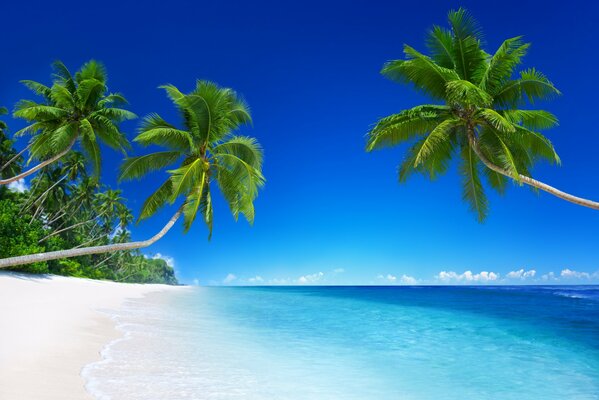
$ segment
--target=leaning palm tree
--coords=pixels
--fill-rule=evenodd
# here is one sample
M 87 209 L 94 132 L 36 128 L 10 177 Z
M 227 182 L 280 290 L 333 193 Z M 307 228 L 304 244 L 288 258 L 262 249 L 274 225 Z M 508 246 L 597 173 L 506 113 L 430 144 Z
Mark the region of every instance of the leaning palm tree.
M 540 189 L 568 201 L 598 210 L 599 203 L 571 195 L 531 178 L 531 169 L 537 161 L 543 159 L 558 165 L 560 160 L 549 140 L 538 131 L 558 125 L 556 117 L 547 111 L 521 108 L 538 100 L 550 99 L 560 93 L 544 74 L 535 69 L 528 69 L 515 73 L 529 47 L 520 36 L 505 40 L 492 56 L 482 49 L 482 36 L 475 20 L 463 8 L 449 13 L 449 30 L 435 25 L 429 33 L 427 43 L 430 55 L 423 54 L 408 45 L 404 46 L 405 59 L 390 61 L 383 67 L 382 74 L 395 81 L 414 84 L 416 88 L 433 99 L 437 103 L 417 106 L 379 120 L 368 134 L 366 150 L 370 151 L 407 142 L 414 142 L 399 169 L 399 178 L 402 183 L 413 173 L 421 173 L 433 179 L 447 170 L 453 156 L 459 154 L 464 187 L 463 196 L 481 222 L 487 216 L 488 204 L 481 178 L 481 170 L 491 187 L 502 193 L 508 179 Z
M 137 179 L 150 172 L 178 163 L 177 167 L 167 170 L 167 180 L 144 202 L 139 219 L 145 219 L 156 213 L 163 206 L 182 200 L 176 212 L 164 227 L 150 239 L 136 242 L 118 243 L 0 259 L 0 268 L 55 259 L 147 247 L 163 237 L 183 215 L 185 231 L 189 229 L 199 213 L 211 234 L 212 230 L 212 200 L 211 191 L 215 185 L 221 190 L 236 220 L 240 213 L 252 224 L 254 217 L 254 200 L 265 181 L 262 172 L 262 149 L 254 138 L 232 134 L 236 129 L 251 122 L 248 106 L 233 90 L 219 87 L 212 82 L 198 81 L 194 90 L 185 95 L 172 85 L 162 86 L 183 117 L 183 126 L 179 128 L 165 121 L 155 113 L 145 118 L 135 141 L 143 145 L 164 145 L 167 150 L 125 160 L 121 170 L 121 179 Z
M 30 124 L 14 135 L 34 134 L 26 149 L 30 151 L 30 160 L 40 161 L 37 165 L 11 178 L 0 180 L 0 186 L 24 178 L 58 160 L 70 151 L 78 141 L 94 168 L 96 174 L 99 174 L 101 163 L 99 140 L 112 148 L 124 151 L 129 145 L 125 135 L 119 130 L 119 124 L 125 120 L 136 118 L 135 114 L 118 107 L 126 104 L 125 98 L 119 93 L 109 93 L 106 85 L 107 75 L 104 66 L 100 63 L 92 60 L 84 64 L 73 77 L 64 64 L 58 61 L 53 64 L 55 71 L 53 83 L 50 87 L 34 81 L 26 80 L 21 82 L 28 88 L 44 99 L 40 102 L 21 100 L 16 107 L 14 116 L 25 119 Z

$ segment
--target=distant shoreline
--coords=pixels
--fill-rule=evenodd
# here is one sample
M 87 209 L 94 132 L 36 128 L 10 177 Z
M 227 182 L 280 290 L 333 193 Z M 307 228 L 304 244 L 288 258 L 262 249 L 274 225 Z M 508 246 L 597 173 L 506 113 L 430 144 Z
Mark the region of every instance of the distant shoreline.
M 144 297 L 148 293 L 180 289 L 174 286 L 151 284 L 131 284 L 49 275 L 32 275 L 0 272 L 0 318 L 2 325 L 0 332 L 0 398 L 27 400 L 57 400 L 94 399 L 85 389 L 85 383 L 80 373 L 84 366 L 100 358 L 100 352 L 105 345 L 122 334 L 115 329 L 115 323 L 106 315 L 95 310 L 118 309 L 127 299 Z

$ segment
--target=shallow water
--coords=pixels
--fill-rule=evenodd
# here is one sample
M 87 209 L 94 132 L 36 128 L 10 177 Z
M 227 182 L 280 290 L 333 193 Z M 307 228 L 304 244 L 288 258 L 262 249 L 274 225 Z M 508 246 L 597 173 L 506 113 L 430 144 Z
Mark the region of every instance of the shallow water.
M 501 287 L 304 287 L 198 288 L 172 293 L 164 293 L 128 303 L 114 317 L 126 338 L 111 343 L 103 352 L 104 360 L 86 367 L 84 373 L 90 391 L 102 400 L 163 399 L 330 400 L 447 399 L 599 399 L 599 286 L 594 286 Z

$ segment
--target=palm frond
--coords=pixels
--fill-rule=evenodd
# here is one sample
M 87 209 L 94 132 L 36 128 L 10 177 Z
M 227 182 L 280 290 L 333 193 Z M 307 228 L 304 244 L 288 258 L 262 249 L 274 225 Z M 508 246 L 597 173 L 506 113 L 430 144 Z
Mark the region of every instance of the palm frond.
M 184 195 L 190 191 L 204 173 L 205 163 L 202 159 L 196 158 L 190 163 L 179 168 L 168 171 L 170 173 L 173 184 L 173 188 L 171 202 L 174 202 L 177 197 L 181 195 Z
M 161 208 L 171 199 L 172 195 L 172 181 L 170 176 L 155 192 L 146 199 L 142 207 L 139 218 L 138 217 L 138 222 L 149 217 L 153 215 Z
M 514 124 L 517 124 L 529 129 L 549 129 L 558 125 L 557 117 L 548 111 L 540 110 L 528 110 L 512 109 L 510 110 L 503 110 L 499 112 L 509 121 Z
M 21 83 L 36 94 L 40 95 L 47 99 L 51 98 L 51 89 L 47 86 L 32 80 L 21 80 L 20 83 Z
M 503 86 L 499 89 L 494 97 L 494 103 L 500 106 L 511 107 L 515 107 L 524 103 L 526 99 L 532 104 L 536 100 L 550 99 L 560 94 L 560 91 L 547 79 L 545 75 L 533 68 L 521 72 L 519 79 L 506 81 Z
M 259 170 L 262 168 L 263 154 L 262 156 L 263 150 L 255 138 L 244 136 L 233 136 L 225 142 L 219 144 L 212 149 L 215 155 L 229 154 L 235 156 L 253 168 Z
M 139 135 L 133 140 L 145 146 L 153 144 L 156 145 L 165 145 L 168 147 L 175 149 L 180 149 L 195 148 L 192 138 L 188 131 L 179 130 L 164 120 L 157 114 L 151 114 L 143 119 L 139 129 Z
M 516 67 L 520 64 L 523 57 L 525 56 L 530 45 L 529 43 L 523 43 L 521 35 L 516 37 L 505 40 L 492 57 L 487 64 L 487 68 L 484 69 L 482 75 L 479 80 L 481 88 L 493 95 L 496 91 L 505 81 L 511 77 Z
M 444 118 L 451 116 L 451 109 L 447 106 L 427 105 L 415 107 L 387 117 L 380 119 L 374 127 L 367 134 L 368 138 L 366 147 L 367 151 L 371 151 L 385 147 L 394 146 L 398 144 L 429 132 Z
M 484 191 L 480 176 L 480 161 L 472 149 L 469 145 L 464 145 L 461 152 L 462 162 L 460 166 L 460 171 L 463 178 L 463 199 L 468 203 L 471 210 L 476 213 L 479 222 L 482 222 L 486 217 L 488 213 L 488 201 Z
M 461 121 L 454 119 L 447 119 L 438 124 L 425 139 L 415 158 L 414 165 L 417 166 L 424 162 L 433 154 L 440 149 L 447 148 L 451 143 L 451 134 L 455 128 L 461 124 Z
M 454 52 L 453 58 L 455 62 L 455 70 L 461 79 L 470 81 L 476 76 L 479 71 L 485 67 L 486 54 L 481 48 L 482 31 L 475 20 L 465 9 L 461 8 L 455 11 L 450 11 L 448 17 L 453 35 L 453 44 L 452 48 Z
M 413 83 L 417 89 L 422 91 L 437 99 L 444 99 L 446 91 L 446 83 L 453 80 L 459 79 L 458 74 L 452 69 L 442 67 L 436 64 L 433 60 L 417 51 L 409 46 L 405 45 L 404 50 L 407 60 L 398 60 L 387 62 L 380 73 L 391 79 L 403 83 Z
M 99 176 L 101 171 L 101 157 L 99 145 L 97 142 L 95 134 L 92 126 L 87 119 L 84 119 L 80 122 L 79 127 L 81 134 L 81 145 L 91 163 L 93 167 L 94 175 Z
M 485 108 L 480 110 L 476 113 L 476 116 L 481 119 L 482 122 L 490 125 L 499 131 L 506 133 L 511 133 L 515 131 L 515 126 L 508 119 L 504 118 L 501 114 L 494 110 L 489 108 Z
M 450 69 L 454 69 L 456 65 L 454 57 L 455 56 L 454 41 L 453 35 L 451 31 L 442 27 L 435 25 L 429 33 L 426 42 L 428 48 L 432 55 L 432 58 L 439 66 Z
M 135 179 L 138 179 L 152 171 L 157 171 L 176 162 L 180 157 L 182 153 L 175 151 L 163 151 L 136 157 L 126 158 L 120 168 L 119 181 Z
M 184 228 L 186 233 L 188 231 L 195 220 L 199 209 L 203 199 L 204 199 L 204 192 L 209 190 L 206 179 L 206 173 L 203 173 L 201 177 L 191 192 L 186 196 L 186 200 L 183 208 L 184 224 Z
M 451 81 L 446 84 L 446 98 L 449 103 L 465 106 L 487 107 L 491 104 L 493 100 L 491 96 L 474 84 L 466 80 L 459 79 Z

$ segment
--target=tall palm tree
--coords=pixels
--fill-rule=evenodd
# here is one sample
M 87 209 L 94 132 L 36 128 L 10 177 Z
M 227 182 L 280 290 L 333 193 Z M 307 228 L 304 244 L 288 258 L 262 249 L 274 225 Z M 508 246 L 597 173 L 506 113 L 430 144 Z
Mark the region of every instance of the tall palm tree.
M 55 259 L 147 247 L 163 237 L 182 215 L 186 232 L 199 214 L 212 233 L 212 204 L 211 189 L 215 185 L 221 190 L 236 220 L 240 213 L 252 224 L 254 217 L 254 200 L 265 181 L 262 172 L 262 150 L 255 139 L 232 134 L 236 129 L 251 122 L 249 111 L 244 101 L 232 89 L 222 88 L 211 82 L 197 81 L 195 89 L 188 94 L 183 94 L 175 86 L 167 85 L 162 87 L 183 117 L 183 127 L 179 128 L 165 121 L 158 114 L 152 114 L 145 118 L 135 141 L 143 145 L 165 145 L 168 150 L 137 157 L 126 159 L 121 169 L 121 179 L 137 179 L 150 172 L 178 163 L 178 167 L 167 170 L 168 178 L 144 203 L 139 219 L 148 218 L 165 205 L 174 203 L 180 198 L 184 198 L 178 209 L 165 226 L 151 238 L 144 241 L 103 245 L 0 259 L 0 268 Z
M 52 87 L 30 80 L 21 81 L 24 85 L 43 98 L 41 102 L 23 100 L 18 103 L 14 113 L 15 117 L 22 118 L 29 122 L 28 126 L 16 133 L 16 136 L 27 134 L 34 134 L 29 144 L 30 160 L 40 160 L 37 165 L 11 178 L 0 180 L 0 186 L 29 176 L 45 166 L 55 162 L 69 152 L 78 141 L 94 168 L 95 173 L 99 174 L 101 162 L 99 139 L 112 148 L 124 151 L 129 145 L 125 135 L 119 130 L 119 124 L 125 120 L 136 118 L 135 114 L 118 107 L 126 103 L 126 99 L 119 93 L 108 93 L 106 70 L 102 64 L 93 60 L 84 64 L 73 77 L 64 64 L 58 61 L 53 64 L 55 71 Z
M 424 174 L 432 179 L 446 171 L 453 156 L 459 154 L 464 187 L 463 196 L 481 222 L 487 216 L 488 205 L 481 178 L 481 169 L 491 187 L 500 192 L 504 191 L 508 179 L 540 189 L 568 201 L 598 210 L 599 203 L 571 195 L 531 178 L 531 169 L 537 161 L 543 159 L 555 164 L 561 162 L 550 141 L 537 131 L 557 126 L 557 117 L 546 111 L 520 108 L 537 100 L 545 100 L 560 94 L 546 76 L 534 68 L 515 73 L 529 47 L 519 36 L 505 40 L 492 56 L 482 49 L 482 37 L 476 21 L 463 9 L 448 13 L 450 29 L 436 26 L 429 32 L 427 44 L 430 55 L 423 54 L 408 45 L 404 46 L 405 59 L 391 61 L 385 64 L 381 74 L 399 83 L 412 83 L 419 90 L 433 99 L 436 104 L 420 105 L 381 119 L 369 132 L 366 149 L 370 151 L 407 142 L 414 142 L 399 169 L 399 178 L 402 183 L 414 172 Z

